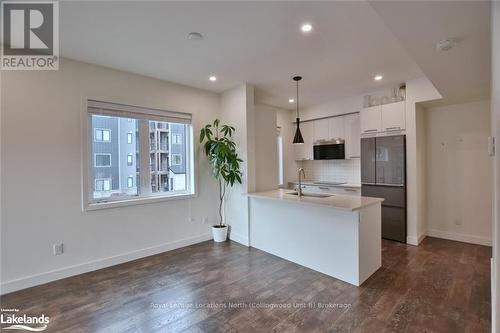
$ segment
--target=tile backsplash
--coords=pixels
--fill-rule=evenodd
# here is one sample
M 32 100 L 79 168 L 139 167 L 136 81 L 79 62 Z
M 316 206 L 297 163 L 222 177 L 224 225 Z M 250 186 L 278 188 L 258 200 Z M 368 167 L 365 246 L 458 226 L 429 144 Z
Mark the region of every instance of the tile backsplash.
M 306 174 L 306 179 L 325 181 L 339 181 L 357 184 L 361 183 L 360 159 L 351 159 L 349 160 L 327 160 L 305 161 L 301 162 Z

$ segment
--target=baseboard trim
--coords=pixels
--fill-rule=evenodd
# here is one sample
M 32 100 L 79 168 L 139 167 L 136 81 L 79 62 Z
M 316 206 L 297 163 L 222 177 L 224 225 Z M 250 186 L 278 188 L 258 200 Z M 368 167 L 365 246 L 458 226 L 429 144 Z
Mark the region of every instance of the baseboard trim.
M 493 245 L 491 239 L 484 237 L 469 235 L 449 232 L 432 229 L 427 230 L 427 236 L 451 240 L 458 241 L 475 244 L 480 245 L 489 246 Z
M 414 245 L 414 246 L 418 246 L 423 240 L 426 236 L 427 235 L 426 232 L 424 232 L 417 237 L 413 236 L 407 236 L 407 244 Z
M 497 312 L 496 308 L 497 306 L 496 290 L 497 286 L 497 282 L 495 279 L 495 274 L 496 276 L 495 269 L 495 258 L 493 257 L 490 259 L 491 263 L 491 270 L 490 268 L 491 276 L 491 291 L 492 321 L 492 328 L 491 332 L 496 332 L 497 320 L 497 316 L 495 315 Z
M 231 241 L 232 241 L 236 242 L 240 244 L 248 247 L 249 245 L 249 241 L 247 237 L 243 237 L 243 236 L 232 233 L 231 233 L 229 237 Z
M 205 234 L 162 244 L 106 258 L 96 260 L 84 263 L 66 267 L 5 282 L 0 283 L 0 295 L 1 295 L 42 284 L 69 277 L 108 267 L 153 255 L 183 247 L 206 241 L 212 239 L 212 234 Z

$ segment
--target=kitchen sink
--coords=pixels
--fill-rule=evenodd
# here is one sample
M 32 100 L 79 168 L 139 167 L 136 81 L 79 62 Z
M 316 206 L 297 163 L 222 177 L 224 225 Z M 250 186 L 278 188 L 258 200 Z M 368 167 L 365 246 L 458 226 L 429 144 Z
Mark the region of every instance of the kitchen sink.
M 321 198 L 325 198 L 330 197 L 335 195 L 331 194 L 326 194 L 308 193 L 302 193 L 302 196 L 305 197 L 312 197 Z M 294 195 L 298 196 L 298 192 L 289 192 L 285 194 Z

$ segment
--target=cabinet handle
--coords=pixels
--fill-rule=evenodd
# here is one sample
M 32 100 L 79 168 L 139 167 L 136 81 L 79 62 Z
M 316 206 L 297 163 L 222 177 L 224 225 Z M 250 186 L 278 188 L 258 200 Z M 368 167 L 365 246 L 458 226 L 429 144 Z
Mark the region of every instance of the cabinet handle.
M 394 130 L 401 130 L 401 127 L 397 126 L 398 127 L 389 127 L 385 129 L 389 131 Z
M 376 132 L 379 130 L 375 129 L 371 129 L 369 130 L 364 130 L 364 133 L 371 132 Z
M 351 189 L 348 188 L 344 189 L 344 191 L 351 192 L 357 192 L 357 190 L 355 189 Z
M 322 190 L 329 190 L 331 189 L 327 187 L 323 187 L 319 186 L 318 188 Z

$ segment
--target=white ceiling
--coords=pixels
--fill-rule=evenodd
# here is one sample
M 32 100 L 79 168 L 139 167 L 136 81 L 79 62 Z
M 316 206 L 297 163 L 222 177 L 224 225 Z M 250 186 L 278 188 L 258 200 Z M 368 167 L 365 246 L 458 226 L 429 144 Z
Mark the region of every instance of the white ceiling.
M 413 26 L 395 34 L 386 27 L 384 13 L 405 13 L 404 4 L 393 2 L 396 10 L 360 1 L 354 2 L 111 2 L 60 2 L 60 21 L 61 54 L 66 57 L 213 91 L 220 92 L 247 81 L 256 86 L 256 99 L 262 103 L 289 108 L 288 97 L 294 97 L 295 87 L 291 78 L 295 73 L 303 76 L 300 93 L 301 106 L 311 106 L 334 99 L 386 88 L 423 75 L 420 67 L 436 71 L 428 59 L 422 60 L 421 52 L 404 39 L 408 36 L 417 40 L 419 46 L 429 48 L 434 53 L 432 29 L 423 29 L 423 19 L 430 14 L 424 11 L 419 28 L 414 26 L 415 20 L 408 20 Z M 446 83 L 458 85 L 457 74 L 446 80 L 438 80 L 426 71 L 426 75 L 435 83 L 439 90 L 446 89 Z M 472 24 L 450 18 L 454 27 L 461 26 L 474 31 L 473 37 L 483 33 L 482 29 L 473 29 Z M 450 93 L 455 94 L 476 81 L 485 81 L 484 74 L 481 70 L 471 82 L 467 82 Z M 187 34 L 193 31 L 201 32 L 205 38 L 200 41 L 187 40 Z M 313 24 L 313 31 L 306 35 L 299 30 L 304 21 Z M 401 29 L 401 20 L 389 20 L 389 28 Z M 383 82 L 374 82 L 373 76 L 379 73 L 384 75 Z M 474 62 L 474 52 L 467 52 L 468 62 Z M 219 79 L 214 83 L 207 81 L 212 73 Z M 455 61 L 454 66 L 462 65 L 462 61 Z M 474 19 L 483 12 L 473 14 Z M 433 28 L 440 28 L 439 24 L 434 24 Z
M 491 3 L 486 1 L 437 1 L 433 2 L 425 1 L 374 1 L 370 3 L 419 66 L 443 96 L 442 100 L 430 104 L 453 104 L 489 98 L 490 92 L 491 60 L 491 48 L 490 27 Z M 444 52 L 435 50 L 435 44 L 439 41 L 447 38 L 455 38 L 458 42 L 454 49 Z

